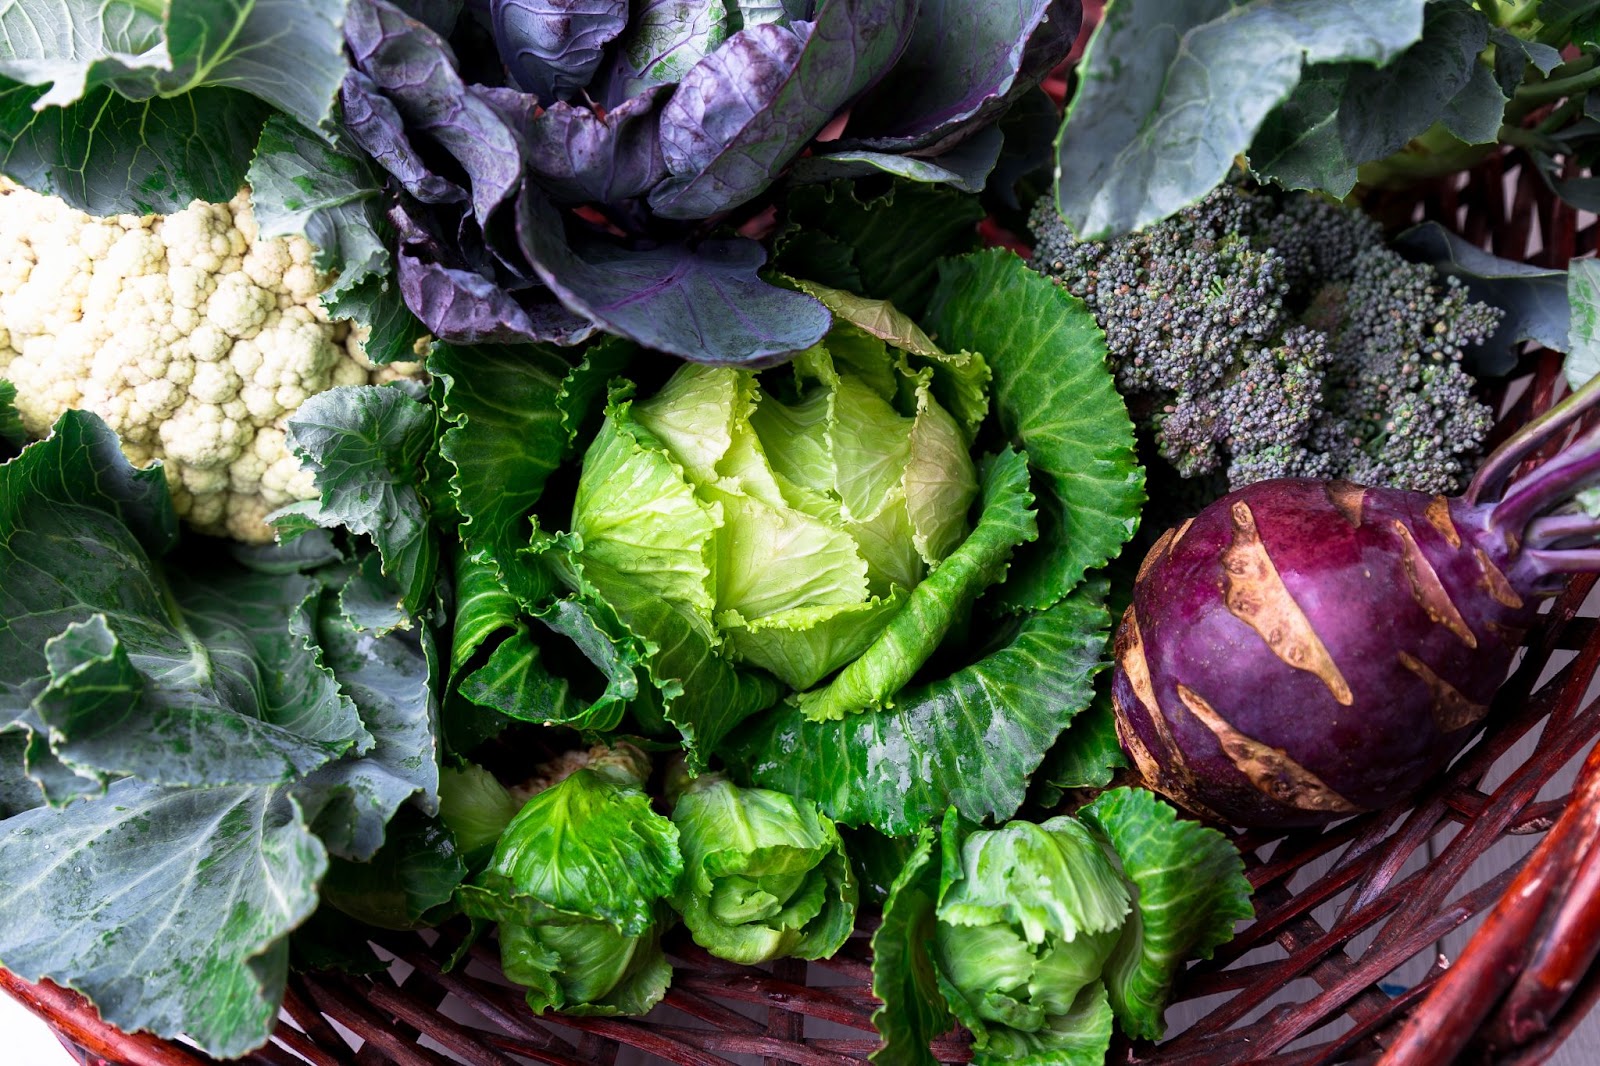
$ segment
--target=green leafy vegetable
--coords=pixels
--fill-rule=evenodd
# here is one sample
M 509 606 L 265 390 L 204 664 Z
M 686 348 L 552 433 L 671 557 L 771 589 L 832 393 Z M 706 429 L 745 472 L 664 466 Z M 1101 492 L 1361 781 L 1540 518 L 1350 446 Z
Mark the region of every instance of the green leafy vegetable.
M 1018 257 L 998 249 L 943 262 L 926 323 L 943 344 L 984 352 L 994 373 L 995 405 L 1004 434 L 1027 453 L 1030 464 L 1041 476 L 1033 487 L 1039 504 L 1039 540 L 1020 553 L 1000 594 L 1012 610 L 1043 610 L 1067 594 L 1089 570 L 1106 564 L 1134 532 L 1145 496 L 1142 471 L 1135 460 L 1133 426 L 1106 370 L 1104 339 L 1091 314 L 1078 299 L 1028 269 Z
M 335 147 L 276 114 L 265 123 L 248 176 L 254 213 L 262 237 L 302 235 L 316 248 L 315 264 L 319 270 L 338 272 L 330 292 L 339 293 L 370 277 L 380 277 L 389 271 L 390 259 L 383 235 L 383 187 L 362 158 Z
M 1056 194 L 1059 208 L 1081 238 L 1103 239 L 1145 227 L 1198 200 L 1226 176 L 1235 157 L 1245 152 L 1270 112 L 1296 89 L 1306 64 L 1350 63 L 1379 64 L 1389 61 L 1422 36 L 1422 0 L 1119 0 L 1109 5 L 1080 66 L 1081 79 L 1060 134 Z
M 342 32 L 344 5 L 304 0 L 181 0 L 162 5 L 119 2 L 101 6 L 73 0 L 19 0 L 10 7 L 15 17 L 0 21 L 0 171 L 39 191 L 55 194 L 90 214 L 173 212 L 195 198 L 225 203 L 242 183 L 261 128 L 274 109 L 313 131 L 330 123 L 335 96 L 347 69 Z
M 332 860 L 321 889 L 324 900 L 347 916 L 377 928 L 408 930 L 436 925 L 452 912 L 451 901 L 467 870 L 450 829 L 436 819 L 428 818 L 413 810 L 405 810 L 390 823 L 384 844 L 366 861 Z
M 439 546 L 429 531 L 426 506 L 420 488 L 425 473 L 422 461 L 434 444 L 436 418 L 433 409 L 415 399 L 399 386 L 345 386 L 323 391 L 305 402 L 288 421 L 290 445 L 315 476 L 321 502 L 309 507 L 287 509 L 326 527 L 343 525 L 355 533 L 370 535 L 383 558 L 383 572 L 398 583 L 401 608 L 415 614 L 431 591 Z
M 535 796 L 508 825 L 486 870 L 459 891 L 459 902 L 469 916 L 497 920 L 505 975 L 528 988 L 528 1004 L 536 1013 L 552 1008 L 579 1014 L 643 1013 L 664 995 L 672 974 L 658 944 L 667 898 L 684 870 L 675 826 L 653 811 L 641 787 L 649 765 L 636 750 L 621 748 L 597 757 L 587 766 Z
M 1137 888 L 1135 909 L 1121 934 L 1105 971 L 1111 1005 L 1122 1028 L 1135 1037 L 1157 1039 L 1163 1034 L 1161 1015 L 1177 973 L 1190 957 L 1209 958 L 1216 947 L 1232 939 L 1235 922 L 1253 917 L 1249 886 L 1238 851 L 1217 830 L 1178 818 L 1174 809 L 1144 789 L 1118 788 L 1103 794 L 1080 812 L 1081 819 L 1103 832 L 1120 860 L 1122 872 Z
M 671 813 L 683 853 L 685 874 L 672 900 L 696 942 L 716 956 L 749 965 L 781 957 L 824 958 L 834 954 L 854 930 L 857 892 L 843 844 L 834 825 L 809 802 L 766 789 L 742 789 L 717 774 L 705 774 L 684 785 Z
M 0 962 L 25 980 L 49 979 L 87 994 L 107 1021 L 125 1030 L 145 1029 L 162 1036 L 188 1035 L 211 1054 L 234 1058 L 265 1042 L 276 1023 L 288 961 L 287 933 L 313 912 L 327 857 L 282 786 L 228 786 L 199 789 L 166 788 L 129 778 L 112 783 L 105 795 L 60 809 L 40 807 L 8 819 L 0 836 Z
M 445 767 L 440 770 L 439 799 L 439 816 L 452 834 L 464 862 L 474 870 L 485 865 L 501 835 L 520 809 L 509 792 L 492 774 L 475 764 L 469 763 L 460 768 Z
M 893 707 L 836 721 L 808 722 L 797 708 L 782 706 L 751 725 L 730 743 L 727 758 L 759 785 L 814 799 L 829 816 L 848 826 L 869 823 L 891 834 L 910 833 L 951 805 L 973 820 L 1011 817 L 1025 799 L 1025 783 L 1059 733 L 1092 698 L 1092 675 L 1105 665 L 1102 658 L 1109 619 L 1103 607 L 1104 581 L 1087 582 L 1062 602 L 1011 626 L 998 637 L 999 649 L 940 680 L 913 686 L 896 695 Z

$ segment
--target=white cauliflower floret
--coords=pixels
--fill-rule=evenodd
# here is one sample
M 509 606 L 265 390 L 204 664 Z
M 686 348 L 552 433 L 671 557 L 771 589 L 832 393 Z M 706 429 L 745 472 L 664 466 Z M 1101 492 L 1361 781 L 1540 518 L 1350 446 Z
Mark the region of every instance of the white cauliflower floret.
M 349 322 L 332 322 L 318 297 L 329 279 L 315 269 L 313 247 L 302 238 L 260 239 L 246 189 L 227 204 L 196 203 L 170 216 L 94 218 L 0 178 L 0 377 L 15 385 L 17 409 L 28 432 L 41 437 L 68 408 L 91 409 L 119 433 L 130 462 L 162 461 L 178 513 L 201 531 L 258 543 L 273 539 L 264 516 L 287 504 L 316 497 L 314 482 L 288 448 L 284 423 L 308 398 L 337 385 L 378 383 L 422 374 L 417 362 L 374 368 Z

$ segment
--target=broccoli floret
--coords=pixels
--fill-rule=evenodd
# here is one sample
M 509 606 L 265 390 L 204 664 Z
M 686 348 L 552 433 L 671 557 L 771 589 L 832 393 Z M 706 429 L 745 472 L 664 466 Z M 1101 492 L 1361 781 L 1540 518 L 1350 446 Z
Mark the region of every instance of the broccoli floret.
M 1502 314 L 1424 264 L 1411 264 L 1385 246 L 1378 223 L 1357 212 L 1311 196 L 1254 194 L 1226 185 L 1191 208 L 1145 231 L 1107 242 L 1077 241 L 1046 197 L 1036 204 L 1030 222 L 1036 242 L 1032 266 L 1084 300 L 1104 330 L 1117 385 L 1155 449 L 1185 479 L 1224 473 L 1230 488 L 1282 476 L 1334 477 L 1432 492 L 1455 492 L 1489 431 L 1492 412 L 1472 395 L 1473 380 L 1462 367 L 1463 350 L 1492 334 Z

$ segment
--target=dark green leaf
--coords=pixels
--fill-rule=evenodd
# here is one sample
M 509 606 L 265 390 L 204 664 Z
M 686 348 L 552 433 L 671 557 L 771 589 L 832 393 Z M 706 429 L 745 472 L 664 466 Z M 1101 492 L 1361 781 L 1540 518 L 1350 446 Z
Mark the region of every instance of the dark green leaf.
M 444 383 L 443 415 L 451 424 L 440 440 L 440 450 L 456 469 L 450 484 L 465 523 L 460 533 L 471 551 L 485 554 L 497 568 L 497 576 L 513 592 L 523 596 L 515 554 L 527 547 L 532 530 L 529 518 L 549 476 L 565 456 L 569 443 L 557 403 L 569 366 L 556 350 L 533 345 L 509 346 L 465 346 L 438 344 L 428 360 L 429 371 Z
M 1144 789 L 1120 788 L 1103 794 L 1080 812 L 1080 818 L 1104 832 L 1120 860 L 1124 874 L 1137 887 L 1135 908 L 1105 969 L 1111 1005 L 1124 1031 L 1137 1038 L 1160 1039 L 1164 1030 L 1162 1016 L 1175 976 L 1191 958 L 1209 959 L 1216 947 L 1233 938 L 1235 923 L 1253 917 L 1250 883 L 1244 878 L 1242 857 L 1219 831 L 1177 817 L 1175 809 Z
M 1237 156 L 1246 150 L 1270 111 L 1289 96 L 1301 77 L 1303 64 L 1351 61 L 1381 65 L 1419 38 L 1422 28 L 1423 0 L 1121 0 L 1109 5 L 1080 66 L 1081 80 L 1061 132 L 1056 193 L 1059 210 L 1081 238 L 1104 239 L 1147 226 L 1195 202 L 1224 179 Z
M 758 784 L 812 798 L 833 818 L 850 826 L 869 823 L 894 836 L 912 832 L 952 805 L 972 821 L 1010 818 L 1024 798 L 1027 781 L 1058 734 L 1092 698 L 1092 676 L 1101 668 L 1108 617 L 1102 603 L 1107 583 L 1098 579 L 1086 583 L 1054 607 L 1020 621 L 1004 647 L 945 678 L 902 691 L 891 709 L 850 716 L 842 721 L 809 722 L 791 705 L 774 709 L 734 739 L 724 756 Z
M 153 783 L 204 785 L 285 782 L 371 741 L 349 701 L 342 697 L 311 643 L 310 599 L 319 585 L 308 577 L 252 573 L 195 559 L 182 574 L 167 574 L 156 559 L 171 547 L 176 526 L 160 468 L 137 471 L 124 459 L 110 430 L 96 416 L 76 411 L 63 415 L 49 436 L 0 469 L 0 563 L 10 577 L 0 584 L 0 723 L 17 722 L 37 735 L 29 757 L 42 783 L 71 786 L 62 772 L 70 767 L 86 783 L 133 772 Z M 87 786 L 52 793 L 64 799 Z
M 439 821 L 406 808 L 392 820 L 382 847 L 366 861 L 331 860 L 321 889 L 326 902 L 357 921 L 383 929 L 408 930 L 438 924 L 467 872 L 450 831 Z
M 1291 95 L 1265 119 L 1248 152 L 1252 171 L 1285 187 L 1325 191 L 1339 198 L 1349 193 L 1358 179 L 1358 167 L 1407 149 L 1402 166 L 1435 149 L 1422 145 L 1435 138 L 1451 150 L 1464 151 L 1464 145 L 1491 143 L 1497 138 L 1507 100 L 1492 72 L 1479 58 L 1490 36 L 1485 17 L 1462 0 L 1444 0 L 1427 5 L 1422 38 L 1397 58 L 1376 69 L 1356 62 L 1315 65 L 1307 69 Z
M 339 610 L 345 621 L 356 630 L 365 631 L 381 636 L 395 629 L 411 627 L 413 618 L 406 613 L 402 602 L 403 592 L 393 580 L 382 572 L 381 555 L 370 550 L 359 558 L 354 570 L 338 592 Z
M 296 235 L 305 237 L 317 250 L 314 262 L 319 270 L 338 272 L 333 289 L 343 291 L 371 276 L 387 274 L 390 257 L 382 235 L 385 188 L 363 159 L 331 145 L 278 114 L 265 123 L 248 176 L 254 215 L 263 238 Z
M 435 412 L 396 386 L 343 386 L 317 394 L 303 404 L 287 422 L 289 445 L 314 474 L 321 499 L 314 518 L 325 528 L 342 524 L 356 534 L 370 535 L 383 558 L 383 571 L 399 584 L 406 613 L 417 613 L 432 590 L 438 547 L 430 531 L 420 487 L 424 477 L 424 458 L 434 445 Z
M 954 1023 L 941 992 L 929 949 L 934 939 L 940 868 L 934 858 L 935 833 L 926 827 L 919 832 L 914 848 L 890 887 L 879 928 L 873 933 L 873 993 L 882 1003 L 871 1018 L 884 1044 L 869 1057 L 876 1066 L 931 1066 L 935 1061 L 929 1046 L 933 1038 L 949 1030 Z
M 15 406 L 16 392 L 15 386 L 10 381 L 0 380 L 0 446 L 7 446 L 19 450 L 27 440 L 27 435 Z
M 0 731 L 0 821 L 45 804 L 45 796 L 39 784 L 28 776 L 25 764 L 25 755 L 30 735 L 24 730 Z
M 964 348 L 983 354 L 993 373 L 993 402 L 1004 434 L 1024 449 L 1036 474 L 1040 535 L 1036 544 L 1019 552 L 999 596 L 1010 610 L 1039 609 L 1058 601 L 1090 571 L 1112 559 L 1135 530 L 1144 498 L 1143 473 L 1135 460 L 1132 425 L 1107 365 L 1103 335 L 1083 303 L 1049 280 L 1027 269 L 1021 259 L 998 248 L 943 263 L 926 320 L 930 332 L 948 349 Z
M 1063 790 L 1103 788 L 1111 782 L 1116 769 L 1127 766 L 1127 759 L 1117 738 L 1109 685 L 1110 674 L 1102 673 L 1097 677 L 1094 698 L 1089 707 L 1073 720 L 1046 757 L 1038 775 L 1045 787 L 1041 791 L 1041 802 L 1049 808 L 1059 803 Z
M 589 439 L 602 414 L 611 381 L 625 370 L 637 354 L 636 346 L 620 337 L 606 336 L 585 350 L 581 362 L 569 372 L 562 382 L 556 403 L 568 440 L 569 450 L 580 441 Z
M 366 331 L 363 348 L 369 360 L 376 364 L 417 361 L 423 358 L 425 351 L 418 351 L 419 343 L 429 337 L 426 329 L 406 305 L 397 283 L 389 276 L 371 275 L 351 286 L 340 285 L 337 290 L 323 293 L 320 298 L 333 319 L 349 319 Z
M 410 798 L 426 811 L 436 810 L 440 751 L 438 715 L 438 663 L 433 638 L 425 626 L 414 634 L 397 631 L 380 637 L 353 629 L 330 594 L 324 596 L 316 635 L 342 692 L 353 702 L 374 742 L 371 749 L 323 767 L 304 781 L 295 793 L 317 833 L 335 855 L 361 861 L 372 855 L 384 840 L 385 826 L 403 802 Z
M 313 912 L 327 860 L 321 845 L 299 820 L 298 811 L 281 787 L 164 789 L 129 779 L 112 783 L 106 796 L 59 809 L 37 808 L 4 821 L 0 837 L 0 955 L 8 969 L 27 980 L 49 979 L 87 994 L 105 1020 L 127 1031 L 147 1030 L 164 1037 L 187 1036 L 212 1055 L 232 1059 L 266 1042 L 276 1022 L 287 966 L 287 934 Z
M 973 198 L 939 186 L 899 181 L 886 194 L 864 201 L 857 198 L 850 182 L 801 187 L 788 194 L 787 229 L 780 235 L 778 265 L 792 275 L 890 302 L 908 314 L 917 315 L 924 308 L 939 258 L 968 251 L 976 245 L 976 225 L 983 217 L 983 207 Z M 816 243 L 823 238 L 848 248 L 859 283 L 842 270 L 831 279 L 806 268 L 816 260 Z M 838 252 L 829 244 L 824 262 L 837 263 Z

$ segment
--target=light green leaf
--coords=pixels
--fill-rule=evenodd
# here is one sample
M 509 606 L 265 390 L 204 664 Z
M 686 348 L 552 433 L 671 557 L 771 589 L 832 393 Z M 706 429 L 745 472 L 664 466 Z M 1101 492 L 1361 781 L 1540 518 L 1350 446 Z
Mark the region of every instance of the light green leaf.
M 754 402 L 754 383 L 749 373 L 730 367 L 715 367 L 689 363 L 679 368 L 652 397 L 632 403 L 631 418 L 658 441 L 692 484 L 705 485 L 717 479 L 717 465 L 732 447 L 735 422 L 748 416 L 748 409 Z
M 909 518 L 914 532 L 912 540 L 922 560 L 931 566 L 946 558 L 968 534 L 967 514 L 978 494 L 978 487 L 967 452 L 967 442 L 955 421 L 933 397 L 925 385 L 918 385 L 916 417 L 910 435 L 909 455 L 902 479 Z
M 736 613 L 719 614 L 717 621 L 724 640 L 723 650 L 734 662 L 747 662 L 770 672 L 791 689 L 804 691 L 863 652 L 905 603 L 906 593 L 902 587 L 889 596 L 846 605 L 797 608 L 747 621 Z
M 580 596 L 589 610 L 613 612 L 646 650 L 644 662 L 651 682 L 661 695 L 667 720 L 678 728 L 683 737 L 690 772 L 699 772 L 729 733 L 743 721 L 776 702 L 782 694 L 777 683 L 765 673 L 737 669 L 721 655 L 701 626 L 662 598 L 602 566 L 585 561 L 582 568 L 586 583 Z
M 717 612 L 733 612 L 752 620 L 812 605 L 845 607 L 867 600 L 867 565 L 849 534 L 790 507 L 776 507 L 753 497 L 712 486 L 701 491 L 704 497 L 720 506 L 724 524 L 716 539 Z
M 1077 234 L 1086 239 L 1105 239 L 1147 226 L 1195 202 L 1224 179 L 1237 156 L 1245 151 L 1270 111 L 1292 93 L 1306 63 L 1349 61 L 1385 64 L 1422 35 L 1423 0 L 1117 0 L 1108 7 L 1079 67 L 1081 79 L 1058 140 L 1057 203 Z
M 662 444 L 631 418 L 629 400 L 614 397 L 605 423 L 585 454 L 573 512 L 573 531 L 581 538 L 584 565 L 598 564 L 619 580 L 684 612 L 709 639 L 711 633 L 713 533 L 724 523 L 721 506 L 701 500 Z M 597 581 L 604 593 L 611 597 L 614 582 Z
M 1129 892 L 1093 834 L 1076 819 L 1063 816 L 1038 824 L 1018 820 L 995 830 L 979 830 L 963 836 L 954 832 L 954 819 L 946 818 L 943 838 L 944 872 L 941 878 L 938 912 L 940 922 L 960 926 L 998 925 L 1017 928 L 1029 944 L 1040 945 L 1055 939 L 1069 941 L 1081 934 L 1107 933 L 1121 927 L 1130 907 Z
M 1600 372 L 1600 261 L 1584 258 L 1573 260 L 1569 265 L 1567 292 L 1570 309 L 1570 322 L 1564 369 L 1569 385 L 1576 389 Z
M 277 114 L 265 124 L 248 175 L 253 210 L 262 238 L 303 235 L 318 251 L 313 261 L 319 270 L 338 273 L 332 290 L 343 291 L 370 276 L 387 274 L 390 257 L 382 235 L 385 189 L 364 158 L 337 148 Z
M 106 1021 L 127 1031 L 146 1030 L 167 1038 L 184 1034 L 213 1056 L 233 1058 L 265 1043 L 276 1024 L 288 962 L 286 935 L 312 913 L 328 859 L 282 787 L 165 789 L 126 778 L 111 785 L 106 795 L 61 809 L 39 807 L 6 820 L 0 836 L 0 956 L 6 967 L 27 981 L 49 979 L 87 994 Z
M 1083 303 L 1006 251 L 995 249 L 943 263 L 926 321 L 943 344 L 982 352 L 994 375 L 993 401 L 1003 433 L 1025 451 L 1036 475 L 1034 490 L 1039 506 L 1039 541 L 1020 552 L 1000 593 L 1011 610 L 1040 610 L 1067 594 L 1088 572 L 1115 557 L 1136 529 L 1144 498 L 1143 472 L 1136 462 L 1132 424 L 1107 366 L 1103 335 Z
M 462 892 L 463 907 L 469 915 L 525 925 L 542 924 L 563 916 L 594 919 L 631 938 L 643 935 L 656 921 L 656 903 L 673 892 L 684 867 L 675 826 L 651 809 L 650 800 L 637 784 L 627 785 L 592 768 L 584 768 L 531 798 L 502 834 L 489 867 Z
M 857 891 L 839 833 L 833 823 L 818 813 L 814 804 L 772 790 L 740 788 L 714 773 L 690 782 L 672 810 L 672 821 L 679 831 L 686 872 L 671 900 L 697 942 L 713 954 L 748 966 L 782 957 L 814 959 L 832 956 L 854 930 Z
M 929 1047 L 933 1038 L 949 1030 L 954 1022 L 941 991 L 929 951 L 937 926 L 935 914 L 939 867 L 934 857 L 934 830 L 924 827 L 916 838 L 916 846 L 890 886 L 881 923 L 872 938 L 872 992 L 882 1003 L 871 1018 L 884 1043 L 869 1058 L 877 1066 L 931 1066 L 936 1062 Z
M 510 793 L 490 772 L 469 761 L 459 768 L 445 766 L 440 770 L 439 791 L 439 817 L 449 829 L 465 861 L 475 869 L 486 863 L 505 828 L 520 810 L 519 806 Z
M 982 506 L 977 526 L 959 548 L 912 590 L 903 608 L 890 620 L 876 640 L 824 688 L 798 696 L 798 706 L 808 720 L 838 719 L 850 714 L 892 706 L 899 702 L 896 695 L 934 652 L 945 635 L 983 591 L 1003 578 L 1012 550 L 1036 535 L 1026 455 L 1008 450 L 986 463 L 982 478 Z
M 426 507 L 420 491 L 424 458 L 434 445 L 436 413 L 398 387 L 345 386 L 324 391 L 307 400 L 287 422 L 289 444 L 315 476 L 321 504 L 315 518 L 324 528 L 343 524 L 354 533 L 371 536 L 383 559 L 383 572 L 399 584 L 406 613 L 416 613 L 432 591 L 438 546 L 429 528 Z
M 893 708 L 834 721 L 809 722 L 795 706 L 776 708 L 730 742 L 724 757 L 756 784 L 815 799 L 826 814 L 845 825 L 871 824 L 893 836 L 913 832 L 952 805 L 972 821 L 1011 818 L 1024 799 L 1026 783 L 1061 730 L 1091 700 L 1093 675 L 1106 664 L 1101 660 L 1109 619 L 1102 604 L 1107 584 L 1099 579 L 1087 583 L 1059 604 L 997 633 L 998 650 L 942 679 L 898 692 Z
M 1178 817 L 1175 809 L 1144 789 L 1121 788 L 1102 794 L 1079 815 L 1106 835 L 1120 860 L 1124 874 L 1137 887 L 1136 907 L 1107 965 L 1106 976 L 1111 1005 L 1123 1029 L 1136 1038 L 1159 1039 L 1164 1031 L 1162 1016 L 1175 976 L 1191 958 L 1209 959 L 1216 947 L 1232 939 L 1235 923 L 1254 916 L 1240 854 L 1219 831 Z

